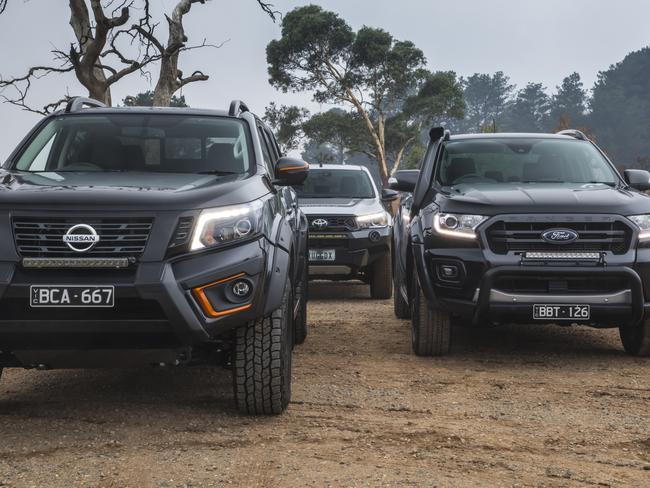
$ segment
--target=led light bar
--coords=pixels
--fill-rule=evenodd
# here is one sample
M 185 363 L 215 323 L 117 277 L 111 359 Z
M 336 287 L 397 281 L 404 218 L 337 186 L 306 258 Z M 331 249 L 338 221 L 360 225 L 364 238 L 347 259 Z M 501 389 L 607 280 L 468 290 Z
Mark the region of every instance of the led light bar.
M 601 254 L 597 252 L 526 252 L 523 256 L 527 259 L 531 259 L 542 260 L 546 259 L 553 260 L 598 260 L 601 258 Z
M 130 263 L 128 258 L 24 258 L 22 262 L 23 267 L 28 268 L 116 268 L 124 268 L 128 267 Z

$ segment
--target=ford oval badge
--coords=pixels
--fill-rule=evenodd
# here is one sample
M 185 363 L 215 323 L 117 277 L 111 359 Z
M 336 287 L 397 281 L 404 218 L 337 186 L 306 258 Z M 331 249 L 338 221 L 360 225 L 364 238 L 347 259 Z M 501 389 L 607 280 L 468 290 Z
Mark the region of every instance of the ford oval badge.
M 547 242 L 553 244 L 568 244 L 572 243 L 578 239 L 579 235 L 578 233 L 572 230 L 568 229 L 551 229 L 546 231 L 541 234 L 542 239 Z

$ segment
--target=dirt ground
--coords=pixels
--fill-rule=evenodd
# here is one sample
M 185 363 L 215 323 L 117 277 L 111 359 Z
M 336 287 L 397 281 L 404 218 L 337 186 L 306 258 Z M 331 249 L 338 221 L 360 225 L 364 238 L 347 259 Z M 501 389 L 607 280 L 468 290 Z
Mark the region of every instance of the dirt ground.
M 452 355 L 441 359 L 418 358 L 410 353 L 409 322 L 394 319 L 391 301 L 370 301 L 363 285 L 325 283 L 312 286 L 310 338 L 295 353 L 293 402 L 284 416 L 273 418 L 246 418 L 234 412 L 229 371 L 203 369 L 116 371 L 64 371 L 44 372 L 8 370 L 0 383 L 0 487 L 174 487 L 431 486 L 650 486 L 650 361 L 624 356 L 615 331 L 552 327 L 506 327 L 488 330 L 462 330 L 455 332 Z

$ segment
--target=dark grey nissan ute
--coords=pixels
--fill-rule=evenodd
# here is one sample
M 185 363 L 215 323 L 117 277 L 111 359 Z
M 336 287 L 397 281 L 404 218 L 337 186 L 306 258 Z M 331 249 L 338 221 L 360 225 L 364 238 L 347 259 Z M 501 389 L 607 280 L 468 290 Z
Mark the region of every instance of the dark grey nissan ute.
M 45 118 L 22 141 L 0 170 L 0 260 L 0 367 L 57 368 L 129 366 L 226 365 L 233 370 L 235 398 L 240 411 L 251 414 L 277 414 L 285 409 L 290 399 L 292 348 L 306 335 L 307 220 L 298 207 L 292 185 L 302 183 L 309 169 L 303 161 L 283 157 L 271 131 L 238 100 L 226 111 L 186 109 L 108 108 L 91 99 L 75 98 L 61 111 Z

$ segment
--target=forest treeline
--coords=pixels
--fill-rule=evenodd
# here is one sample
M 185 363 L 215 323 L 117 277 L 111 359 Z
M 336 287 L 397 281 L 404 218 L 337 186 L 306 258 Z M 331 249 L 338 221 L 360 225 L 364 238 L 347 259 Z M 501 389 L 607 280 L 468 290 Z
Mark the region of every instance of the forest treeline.
M 398 40 L 384 30 L 365 26 L 355 32 L 342 18 L 313 5 L 292 10 L 282 20 L 282 36 L 267 46 L 270 83 L 282 91 L 311 93 L 315 101 L 332 108 L 313 114 L 304 107 L 269 104 L 264 118 L 277 132 L 286 150 L 302 150 L 305 159 L 313 163 L 364 163 L 378 169 L 378 175 L 384 182 L 397 168 L 416 167 L 423 155 L 428 127 L 441 124 L 455 133 L 476 132 L 553 132 L 568 128 L 578 128 L 599 144 L 617 165 L 648 168 L 650 161 L 650 47 L 632 52 L 619 62 L 600 72 L 594 85 L 587 88 L 577 72 L 568 73 L 558 86 L 549 88 L 534 80 L 524 86 L 515 86 L 507 74 L 501 71 L 461 76 L 452 71 L 436 71 L 429 68 L 423 52 L 410 42 Z

